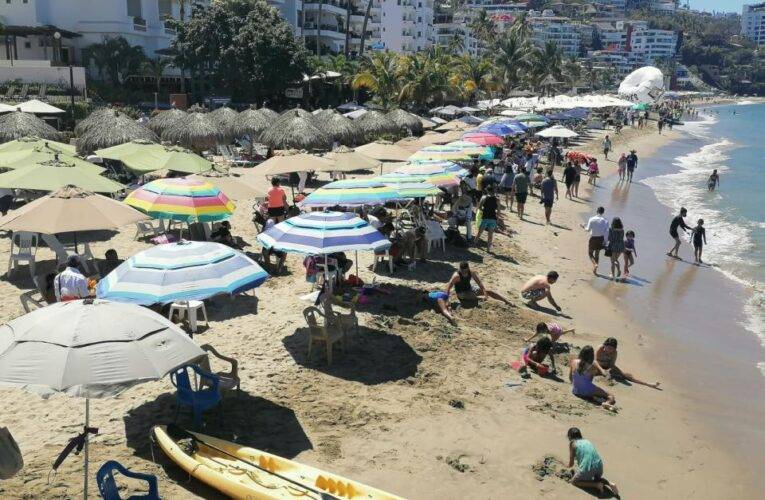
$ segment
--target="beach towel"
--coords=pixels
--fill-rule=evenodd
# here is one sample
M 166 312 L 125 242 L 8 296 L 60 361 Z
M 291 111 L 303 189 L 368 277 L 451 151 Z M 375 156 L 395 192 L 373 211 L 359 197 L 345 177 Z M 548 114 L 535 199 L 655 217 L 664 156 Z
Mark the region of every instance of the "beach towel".
M 19 448 L 13 437 L 8 429 L 4 427 L 0 429 L 0 479 L 9 479 L 19 472 L 23 466 L 23 458 Z

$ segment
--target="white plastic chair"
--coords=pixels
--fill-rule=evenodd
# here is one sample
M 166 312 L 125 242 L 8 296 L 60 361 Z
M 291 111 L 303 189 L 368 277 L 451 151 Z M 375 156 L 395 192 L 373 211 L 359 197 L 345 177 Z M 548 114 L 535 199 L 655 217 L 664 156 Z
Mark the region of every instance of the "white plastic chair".
M 41 237 L 48 247 L 55 253 L 58 264 L 65 264 L 70 256 L 75 255 L 79 257 L 85 271 L 89 273 L 91 272 L 89 261 L 95 258 L 87 242 L 82 245 L 83 251 L 77 255 L 72 248 L 67 248 L 53 235 L 42 234 Z
M 394 264 L 392 256 L 390 254 L 390 250 L 386 250 L 385 253 L 374 253 L 373 271 L 377 271 L 376 270 L 380 262 L 384 264 L 386 257 L 388 261 L 389 273 L 393 276 L 394 268 Z
M 445 233 L 441 225 L 436 221 L 430 220 L 425 222 L 426 230 L 426 239 L 428 246 L 428 252 L 430 253 L 431 249 L 440 247 L 442 251 L 445 251 Z
M 190 329 L 192 333 L 197 333 L 197 311 L 200 311 L 206 325 L 209 327 L 208 319 L 204 302 L 196 300 L 190 300 L 188 301 L 181 301 L 172 303 L 169 312 L 168 318 L 172 321 L 174 314 L 177 313 L 179 320 L 183 320 L 184 314 L 188 317 Z
M 161 228 L 153 225 L 151 221 L 140 221 L 135 223 L 136 225 L 136 232 L 134 236 L 134 240 L 136 240 L 140 237 L 155 237 L 160 235 Z
M 31 276 L 34 280 L 36 274 L 35 269 L 35 260 L 38 244 L 38 237 L 37 233 L 19 231 L 14 233 L 11 242 L 11 248 L 8 269 L 8 276 L 22 262 L 28 264 Z

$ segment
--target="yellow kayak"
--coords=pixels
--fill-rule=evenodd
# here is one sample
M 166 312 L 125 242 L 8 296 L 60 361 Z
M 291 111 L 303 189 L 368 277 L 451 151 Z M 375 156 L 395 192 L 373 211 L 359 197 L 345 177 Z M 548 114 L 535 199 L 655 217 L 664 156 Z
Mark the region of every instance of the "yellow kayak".
M 359 499 L 390 500 L 404 500 L 399 497 L 343 477 L 252 448 L 206 435 L 175 428 L 168 430 L 166 426 L 154 426 L 152 431 L 157 443 L 167 456 L 192 476 L 234 499 L 260 500 L 295 499 L 308 500 Z

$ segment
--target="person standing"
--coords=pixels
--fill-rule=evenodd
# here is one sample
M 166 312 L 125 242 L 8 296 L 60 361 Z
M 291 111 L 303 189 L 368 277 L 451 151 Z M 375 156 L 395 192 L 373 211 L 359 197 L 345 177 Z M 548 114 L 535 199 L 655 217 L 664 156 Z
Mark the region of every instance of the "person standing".
M 574 167 L 572 162 L 568 161 L 563 171 L 563 180 L 566 187 L 566 195 L 565 195 L 568 199 L 572 199 L 573 193 L 573 187 L 577 174 L 576 168 Z
M 478 211 L 481 212 L 482 216 L 476 237 L 476 244 L 480 239 L 483 231 L 487 230 L 487 252 L 491 252 L 491 248 L 493 241 L 493 235 L 497 227 L 498 209 L 498 200 L 495 195 L 493 186 L 488 186 L 484 191 L 485 193 L 478 205 Z
M 549 169 L 547 172 L 546 178 L 541 181 L 541 202 L 544 204 L 546 224 L 551 224 L 551 214 L 554 201 L 559 199 L 559 193 L 557 183 L 553 176 L 553 170 Z
M 624 250 L 624 271 L 625 277 L 630 277 L 630 267 L 634 265 L 637 254 L 635 243 L 635 233 L 633 230 L 629 230 L 625 233 Z
M 271 182 L 272 187 L 267 191 L 268 207 L 268 214 L 269 218 L 273 218 L 277 223 L 283 221 L 286 217 L 287 198 L 284 190 L 280 186 L 280 182 L 278 177 L 272 177 Z
M 719 175 L 717 169 L 714 169 L 708 180 L 708 189 L 711 193 L 712 192 L 718 187 L 719 187 L 720 183 Z
M 578 191 L 579 185 L 581 181 L 582 168 L 580 163 L 578 160 L 574 162 L 574 166 L 576 173 L 572 187 L 572 193 L 574 198 L 578 198 Z
M 634 172 L 638 165 L 638 157 L 634 148 L 626 158 L 627 178 L 630 183 L 631 183 L 633 179 Z
M 610 251 L 611 267 L 611 275 L 613 281 L 621 278 L 621 268 L 619 259 L 625 250 L 624 239 L 625 237 L 623 223 L 619 217 L 614 217 L 611 223 L 608 236 L 608 250 Z
M 588 255 L 593 265 L 593 274 L 597 275 L 600 251 L 604 249 L 607 242 L 606 239 L 608 235 L 609 227 L 608 221 L 603 217 L 605 210 L 602 206 L 597 208 L 596 215 L 588 220 L 587 225 L 582 227 L 591 234 L 588 243 Z
M 608 159 L 608 153 L 610 152 L 612 145 L 610 138 L 607 134 L 602 142 L 603 150 L 604 155 L 605 159 Z
M 704 226 L 704 219 L 699 219 L 696 227 L 692 229 L 692 240 L 694 248 L 694 259 L 697 264 L 702 264 L 702 255 L 703 247 L 706 243 L 706 234 Z
M 667 256 L 679 258 L 678 252 L 681 245 L 681 240 L 679 236 L 678 228 L 680 228 L 686 233 L 690 227 L 686 225 L 684 218 L 687 214 L 687 208 L 682 207 L 679 214 L 672 219 L 670 226 L 669 233 L 675 242 L 674 246 L 668 251 Z
M 522 168 L 515 176 L 513 180 L 513 188 L 517 204 L 517 213 L 519 218 L 523 219 L 525 204 L 528 196 L 528 192 L 530 181 L 525 168 Z
M 626 154 L 622 153 L 618 161 L 618 168 L 619 182 L 623 182 L 625 180 L 626 176 L 627 159 Z
M 0 188 L 0 213 L 3 217 L 7 214 L 11 207 L 14 199 L 14 190 L 7 188 Z

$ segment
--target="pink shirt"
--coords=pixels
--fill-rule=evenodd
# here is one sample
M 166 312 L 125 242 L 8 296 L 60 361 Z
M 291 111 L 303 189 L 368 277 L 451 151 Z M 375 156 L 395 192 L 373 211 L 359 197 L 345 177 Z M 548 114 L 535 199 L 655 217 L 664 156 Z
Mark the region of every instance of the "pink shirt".
M 547 323 L 547 328 L 551 338 L 555 343 L 563 334 L 563 331 L 560 325 L 556 323 Z

